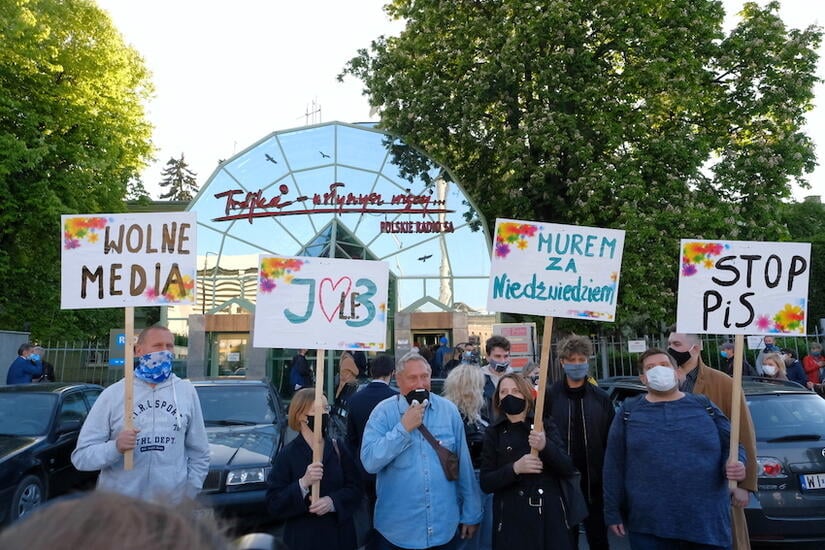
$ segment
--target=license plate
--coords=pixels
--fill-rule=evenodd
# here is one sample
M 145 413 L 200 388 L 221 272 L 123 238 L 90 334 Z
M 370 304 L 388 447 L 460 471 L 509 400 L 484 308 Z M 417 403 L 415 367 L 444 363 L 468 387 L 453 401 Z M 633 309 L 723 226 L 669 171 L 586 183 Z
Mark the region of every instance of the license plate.
M 814 490 L 825 489 L 825 474 L 806 474 L 801 476 L 801 485 L 803 489 L 810 490 Z

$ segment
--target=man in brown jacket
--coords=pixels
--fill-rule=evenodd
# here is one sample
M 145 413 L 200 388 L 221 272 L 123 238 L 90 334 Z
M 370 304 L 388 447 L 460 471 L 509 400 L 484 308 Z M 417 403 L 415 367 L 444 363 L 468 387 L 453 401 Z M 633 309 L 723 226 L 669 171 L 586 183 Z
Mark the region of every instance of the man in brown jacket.
M 706 366 L 701 359 L 702 341 L 697 335 L 671 332 L 668 338 L 668 353 L 673 356 L 680 368 L 681 391 L 702 394 L 706 396 L 730 418 L 732 410 L 732 395 L 733 379 L 725 373 Z M 757 492 L 757 470 L 755 434 L 750 414 L 743 395 L 741 402 L 741 408 L 739 434 L 739 443 L 743 445 L 747 454 L 746 467 L 746 478 L 738 483 L 738 488 L 733 490 L 731 512 L 732 516 L 733 546 L 734 550 L 749 550 L 750 545 L 744 509 L 750 499 L 750 493 Z

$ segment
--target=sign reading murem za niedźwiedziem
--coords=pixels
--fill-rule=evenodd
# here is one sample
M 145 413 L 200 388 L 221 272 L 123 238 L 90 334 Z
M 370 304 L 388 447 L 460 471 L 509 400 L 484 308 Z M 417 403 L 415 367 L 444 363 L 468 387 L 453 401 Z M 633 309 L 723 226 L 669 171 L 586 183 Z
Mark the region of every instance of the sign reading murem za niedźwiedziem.
M 619 230 L 502 219 L 497 219 L 488 298 L 488 310 L 495 311 L 607 321 L 614 321 L 625 231 Z
M 61 269 L 61 309 L 72 309 L 192 304 L 195 299 L 196 257 L 196 214 L 186 212 L 159 213 L 61 215 L 62 238 Z

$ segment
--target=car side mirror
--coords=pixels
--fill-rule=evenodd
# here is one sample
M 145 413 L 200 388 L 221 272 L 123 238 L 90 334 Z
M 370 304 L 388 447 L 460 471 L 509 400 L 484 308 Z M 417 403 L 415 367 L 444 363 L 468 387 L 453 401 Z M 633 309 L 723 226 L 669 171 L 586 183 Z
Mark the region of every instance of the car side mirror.
M 82 425 L 82 421 L 78 420 L 66 420 L 61 422 L 60 423 L 56 430 L 57 435 L 62 434 L 80 430 Z

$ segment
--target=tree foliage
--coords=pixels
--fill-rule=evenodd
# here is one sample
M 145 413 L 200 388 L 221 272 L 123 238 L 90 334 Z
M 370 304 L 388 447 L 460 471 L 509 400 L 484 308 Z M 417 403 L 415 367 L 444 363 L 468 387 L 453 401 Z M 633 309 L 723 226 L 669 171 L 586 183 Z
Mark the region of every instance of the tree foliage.
M 784 205 L 776 211 L 778 218 L 788 229 L 791 240 L 797 242 L 806 242 L 811 243 L 811 259 L 808 296 L 808 333 L 822 332 L 822 328 L 817 326 L 820 318 L 825 318 L 825 270 L 823 266 L 825 262 L 825 206 L 820 201 L 820 197 L 802 202 Z
M 0 3 L 0 195 L 0 287 L 0 327 L 12 330 L 30 329 L 36 339 L 103 336 L 115 322 L 117 310 L 60 311 L 60 214 L 121 212 L 128 182 L 137 176 L 152 154 L 151 128 L 145 118 L 144 105 L 152 90 L 148 72 L 136 51 L 126 45 L 106 14 L 89 0 L 11 0 Z
M 626 229 L 618 319 L 643 331 L 674 319 L 680 238 L 783 239 L 788 232 L 770 213 L 777 202 L 790 196 L 790 182 L 805 183 L 803 177 L 816 165 L 813 144 L 801 129 L 812 102 L 820 29 L 789 30 L 777 15 L 778 3 L 745 5 L 736 28 L 725 35 L 721 3 L 709 0 L 494 0 L 484 1 L 394 0 L 385 7 L 389 16 L 406 20 L 406 29 L 397 37 L 380 37 L 350 61 L 343 72 L 361 79 L 372 106 L 381 111 L 381 126 L 429 154 L 452 171 L 491 223 L 497 216 Z
M 196 175 L 188 166 L 182 153 L 179 159 L 171 158 L 167 161 L 166 166 L 161 174 L 163 178 L 159 184 L 162 188 L 169 188 L 166 192 L 160 196 L 160 199 L 167 199 L 179 201 L 187 201 L 192 200 L 198 191 L 198 187 L 196 179 Z

